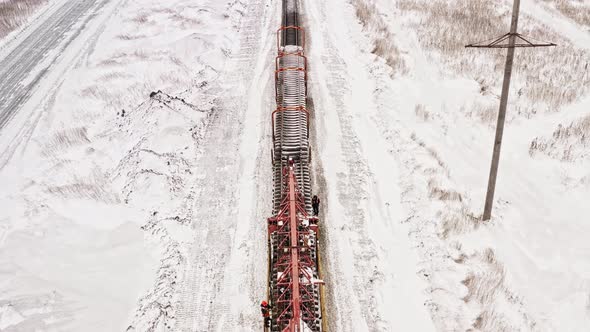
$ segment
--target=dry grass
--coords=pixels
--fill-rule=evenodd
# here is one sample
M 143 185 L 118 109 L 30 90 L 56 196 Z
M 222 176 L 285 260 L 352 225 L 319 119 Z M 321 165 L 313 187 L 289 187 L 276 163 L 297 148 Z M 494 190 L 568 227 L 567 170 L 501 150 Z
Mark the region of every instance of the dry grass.
M 481 311 L 473 323 L 473 328 L 483 331 L 509 331 L 508 326 L 505 325 L 505 319 L 493 309 L 493 304 L 503 295 L 505 276 L 505 272 L 503 267 L 496 259 L 493 250 L 488 248 L 468 258 L 478 268 L 472 271 L 461 283 L 467 288 L 467 294 L 463 299 L 466 303 L 475 302 L 480 306 Z
M 450 210 L 442 216 L 442 222 L 440 232 L 440 237 L 446 239 L 452 235 L 468 233 L 469 232 L 478 229 L 484 223 L 481 217 L 474 214 L 465 206 L 462 206 L 458 211 Z
M 497 103 L 493 103 L 488 100 L 479 99 L 481 100 L 476 100 L 473 104 L 461 107 L 461 112 L 467 116 L 478 120 L 480 123 L 494 129 L 497 122 L 498 111 L 498 107 Z M 511 121 L 514 116 L 514 112 L 510 112 L 507 116 L 507 122 L 511 122 Z
M 383 19 L 379 14 L 377 9 L 374 3 L 368 0 L 353 0 L 352 3 L 355 9 L 356 16 L 359 19 L 365 30 L 370 31 L 375 36 L 372 41 L 373 43 L 373 48 L 370 52 L 385 60 L 386 64 L 392 69 L 394 74 L 399 73 L 403 74 L 407 72 L 407 68 L 398 48 L 395 44 L 395 36 L 389 29 Z
M 47 137 L 45 137 L 43 142 L 41 142 L 43 156 L 48 156 L 53 155 L 56 151 L 60 151 L 74 146 L 84 145 L 85 144 L 90 143 L 90 139 L 88 138 L 87 127 L 78 127 L 76 128 L 71 128 L 59 131 Z
M 463 299 L 465 302 L 476 301 L 484 305 L 491 304 L 494 300 L 496 293 L 500 290 L 505 278 L 505 272 L 503 267 L 496 259 L 493 250 L 488 248 L 474 258 L 478 260 L 478 263 L 483 265 L 486 269 L 482 269 L 481 273 L 473 274 L 469 275 L 462 283 L 467 287 L 468 293 Z
M 540 152 L 558 160 L 570 162 L 590 157 L 590 114 L 567 125 L 559 124 L 557 128 L 550 138 L 544 138 L 536 137 L 531 143 L 529 149 L 529 154 L 533 156 Z
M 482 108 L 478 113 L 477 111 L 477 116 L 481 123 L 488 125 L 490 127 L 495 127 L 497 121 L 499 110 L 497 106 L 498 105 L 486 105 L 488 106 Z
M 200 25 L 202 22 L 199 20 L 195 18 L 189 17 L 185 15 L 177 13 L 173 13 L 170 17 L 172 21 L 174 21 L 178 22 L 185 28 L 193 28 Z
M 431 118 L 432 117 L 430 113 L 423 104 L 417 104 L 415 107 L 415 115 L 420 119 L 425 122 L 429 121 Z
M 25 22 L 30 15 L 41 5 L 47 2 L 47 0 L 7 0 L 9 1 L 0 2 L 0 38 L 2 38 Z
M 446 189 L 441 186 L 436 180 L 432 179 L 428 183 L 429 193 L 429 197 L 435 199 L 442 201 L 451 201 L 462 202 L 463 199 L 461 194 L 451 189 Z
M 119 79 L 129 78 L 130 74 L 123 72 L 114 71 L 110 71 L 100 75 L 100 77 L 96 80 L 99 81 L 111 81 Z
M 85 88 L 78 92 L 78 96 L 85 98 L 93 98 L 99 100 L 107 100 L 112 98 L 116 95 L 113 92 L 103 86 L 96 85 L 92 85 Z
M 509 317 L 504 314 L 498 309 L 498 305 L 509 303 L 519 306 L 523 305 L 522 299 L 518 296 L 510 291 L 506 282 L 506 273 L 503 265 L 497 260 L 494 252 L 490 247 L 465 258 L 473 268 L 462 282 L 467 289 L 467 293 L 463 298 L 463 302 L 476 304 L 479 309 L 479 314 L 473 319 L 472 328 L 466 331 L 514 331 L 519 329 L 515 326 L 526 326 L 529 331 L 534 330 L 536 323 L 525 312 L 521 312 L 517 315 Z
M 146 38 L 146 35 L 140 34 L 130 34 L 127 33 L 123 34 L 117 35 L 117 38 L 123 40 L 127 40 L 127 41 L 131 40 L 135 40 L 139 39 Z
M 139 25 L 143 25 L 149 22 L 149 18 L 148 14 L 144 13 L 140 13 L 142 14 L 139 14 L 135 17 L 131 19 L 131 21 Z
M 87 199 L 107 203 L 116 204 L 120 203 L 120 199 L 118 195 L 107 190 L 106 190 L 104 185 L 95 183 L 75 183 L 71 184 L 56 186 L 51 186 L 46 189 L 46 192 L 68 199 Z
M 491 88 L 499 91 L 501 83 L 505 56 L 505 50 L 466 50 L 463 46 L 471 42 L 483 41 L 507 33 L 511 9 L 506 2 L 498 0 L 486 1 L 460 0 L 454 1 L 432 0 L 400 0 L 397 5 L 404 17 L 410 17 L 408 25 L 417 32 L 418 39 L 424 48 L 431 51 L 432 58 L 442 63 L 454 73 L 470 77 L 479 82 L 484 82 L 482 94 Z M 520 33 L 538 40 L 546 40 L 556 42 L 560 47 L 527 50 L 518 49 L 515 61 L 516 67 L 511 91 L 519 91 L 519 97 L 528 99 L 533 106 L 521 110 L 521 114 L 535 113 L 540 109 L 546 111 L 556 111 L 562 106 L 572 102 L 589 91 L 590 83 L 589 64 L 590 52 L 575 48 L 568 40 L 552 31 L 551 28 L 534 21 L 525 14 L 521 14 Z
M 556 8 L 564 15 L 569 18 L 582 25 L 590 26 L 590 3 L 586 0 L 544 0 L 544 2 L 552 4 Z

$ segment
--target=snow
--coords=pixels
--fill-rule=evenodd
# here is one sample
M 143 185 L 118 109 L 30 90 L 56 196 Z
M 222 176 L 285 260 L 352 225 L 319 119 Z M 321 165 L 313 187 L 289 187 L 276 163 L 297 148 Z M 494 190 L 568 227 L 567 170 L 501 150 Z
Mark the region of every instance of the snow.
M 16 325 L 24 320 L 23 316 L 16 311 L 14 310 L 13 306 L 9 304 L 9 305 L 2 306 L 0 309 L 0 329 L 4 329 L 12 325 Z
M 162 4 L 158 1 L 108 1 L 51 67 L 51 71 L 38 85 L 36 91 L 3 133 L 2 156 L 0 234 L 2 277 L 0 305 L 11 309 L 2 315 L 2 325 L 17 330 L 101 331 L 125 329 L 131 325 L 143 330 L 152 320 L 162 319 L 152 309 L 155 303 L 164 303 L 175 288 L 174 272 L 183 268 L 172 262 L 179 257 L 180 244 L 192 241 L 186 219 L 178 207 L 189 193 L 190 185 L 199 173 L 193 163 L 217 94 L 214 89 L 207 94 L 196 94 L 188 90 L 212 85 L 222 68 L 233 40 L 228 38 L 241 15 L 236 9 L 213 3 L 194 8 L 191 1 L 179 1 Z M 163 90 L 150 97 L 150 92 Z
M 590 100 L 584 63 L 588 59 L 589 35 L 579 25 L 534 0 L 523 1 L 521 29 L 564 45 L 537 55 L 520 50 L 511 94 L 492 222 L 480 222 L 493 138 L 503 53 L 477 53 L 463 50 L 460 35 L 460 54 L 431 42 L 431 37 L 457 30 L 438 25 L 432 8 L 455 10 L 469 1 L 383 0 L 302 1 L 301 10 L 306 30 L 312 121 L 313 183 L 322 203 L 319 222 L 327 326 L 335 331 L 585 331 L 590 324 L 590 246 L 587 242 L 590 181 L 587 135 Z M 262 325 L 257 303 L 267 295 L 266 220 L 271 211 L 270 114 L 274 106 L 273 65 L 281 2 L 234 2 L 175 0 L 108 0 L 53 62 L 40 65 L 50 69 L 17 115 L 0 133 L 0 329 L 10 331 L 148 331 L 254 331 Z M 0 50 L 0 58 L 59 7 L 55 5 L 42 13 Z M 494 18 L 507 19 L 508 1 L 498 0 L 484 4 Z
M 558 330 L 565 317 L 555 315 L 556 309 L 566 306 L 580 316 L 568 317 L 569 331 L 583 331 L 588 318 L 587 304 L 588 246 L 582 239 L 589 229 L 583 221 L 589 211 L 583 200 L 589 193 L 586 185 L 565 185 L 564 177 L 571 178 L 570 183 L 575 183 L 588 174 L 585 161 L 578 164 L 560 163 L 544 158 L 530 158 L 529 145 L 537 135 L 550 135 L 557 126 L 556 118 L 566 126 L 581 114 L 587 114 L 587 97 L 583 96 L 570 105 L 564 105 L 559 114 L 541 113 L 530 119 L 518 117 L 507 125 L 498 186 L 494 221 L 484 227 L 477 221 L 485 189 L 493 131 L 456 112 L 486 98 L 479 94 L 477 82 L 456 72 L 448 76 L 449 69 L 442 60 L 418 42 L 414 32 L 402 22 L 387 23 L 409 68 L 408 75 L 385 77 L 388 69 L 380 63 L 366 63 L 367 72 L 376 73 L 377 84 L 373 98 L 383 105 L 379 112 L 372 114 L 366 102 L 372 98 L 354 98 L 364 103 L 355 107 L 375 119 L 373 126 L 395 142 L 389 150 L 383 149 L 382 156 L 392 153 L 401 165 L 403 208 L 409 210 L 410 233 L 420 257 L 420 266 L 429 284 L 427 299 L 433 320 L 438 330 L 463 330 L 474 327 L 485 330 Z M 383 1 L 377 1 L 379 13 L 386 17 L 400 16 L 398 8 Z M 526 106 L 527 100 L 512 101 L 510 108 Z M 555 288 L 560 299 L 540 290 Z M 363 140 L 376 147 L 377 138 Z M 517 77 L 513 89 L 518 90 L 521 78 Z M 567 265 L 578 267 L 568 273 Z M 579 86 L 571 86 L 578 91 L 585 91 Z M 583 306 L 569 305 L 570 300 Z M 557 279 L 565 274 L 569 280 Z M 373 168 L 380 163 L 368 162 Z
M 381 154 L 382 149 L 388 150 L 387 144 L 362 114 L 378 107 L 372 103 L 375 86 L 357 54 L 347 50 L 349 43 L 345 41 L 349 34 L 361 34 L 360 28 L 348 29 L 345 21 L 336 18 L 346 17 L 347 12 L 336 15 L 326 15 L 328 7 L 332 11 L 340 7 L 335 2 L 322 4 L 306 4 L 311 26 L 321 27 L 314 35 L 308 56 L 314 60 L 311 85 L 317 124 L 321 128 L 326 125 L 325 134 L 318 134 L 318 155 L 322 162 L 326 186 L 328 198 L 323 200 L 328 206 L 326 215 L 321 216 L 321 224 L 329 239 L 323 254 L 328 256 L 328 273 L 338 281 L 327 281 L 327 286 L 334 295 L 327 306 L 337 305 L 339 313 L 329 318 L 336 324 L 335 330 L 404 330 L 410 328 L 425 331 L 434 330 L 428 313 L 424 306 L 424 283 L 416 276 L 417 266 L 417 255 L 412 251 L 407 234 L 407 227 L 393 221 L 402 219 L 401 200 L 395 161 L 389 156 Z M 329 25 L 321 25 L 326 20 Z
M 316 118 L 320 159 L 327 190 L 327 214 L 324 218 L 327 240 L 324 246 L 328 264 L 327 284 L 338 284 L 338 289 L 332 290 L 328 310 L 337 330 L 371 330 L 376 322 L 379 330 L 425 330 L 433 326 L 415 328 L 417 322 L 426 323 L 430 314 L 436 330 L 560 330 L 564 319 L 570 331 L 584 331 L 588 317 L 588 245 L 582 240 L 589 230 L 583 220 L 589 211 L 583 201 L 588 194 L 588 186 L 578 182 L 588 174 L 586 163 L 570 164 L 529 156 L 529 144 L 538 135 L 551 137 L 559 122 L 565 127 L 587 114 L 587 98 L 579 84 L 571 88 L 583 95 L 569 105 L 563 105 L 558 114 L 541 112 L 531 119 L 517 116 L 507 126 L 499 181 L 493 222 L 483 227 L 478 220 L 483 203 L 493 135 L 492 126 L 464 116 L 459 110 L 470 109 L 477 103 L 497 105 L 497 98 L 480 94 L 480 84 L 462 72 L 454 72 L 440 56 L 423 45 L 411 22 L 416 18 L 427 29 L 438 29 L 424 24 L 426 18 L 401 12 L 398 6 L 385 1 L 376 1 L 376 17 L 401 17 L 405 20 L 386 19 L 373 30 L 371 18 L 361 17 L 362 32 L 346 22 L 360 12 L 354 7 L 335 13 L 341 6 L 335 1 L 325 4 L 335 18 L 322 31 L 312 34 L 310 61 L 314 66 L 312 88 Z M 389 29 L 405 65 L 393 67 L 368 53 L 384 29 Z M 548 143 L 557 150 L 566 142 L 573 145 L 574 156 L 584 156 L 585 148 L 574 139 Z M 401 278 L 412 295 L 398 297 L 403 291 L 395 288 L 395 277 L 405 271 Z M 583 37 L 572 43 L 583 50 L 588 46 Z M 512 99 L 511 107 L 524 107 L 528 101 Z M 372 245 L 388 253 L 382 257 L 371 252 Z M 555 28 L 560 34 L 574 27 L 570 24 Z M 368 256 L 374 269 L 374 274 L 366 273 Z M 311 26 L 320 26 L 321 17 L 311 21 Z M 386 285 L 372 292 L 370 284 Z M 521 78 L 517 76 L 513 89 L 518 90 Z M 426 316 L 418 305 L 423 303 L 428 310 Z M 552 296 L 540 290 L 555 288 Z M 374 301 L 382 295 L 389 301 Z M 540 21 L 547 24 L 546 17 L 540 15 Z M 346 167 L 347 160 L 354 160 L 353 165 Z M 371 235 L 363 240 L 363 230 Z M 417 299 L 413 305 L 406 298 Z M 577 267 L 568 272 L 568 265 Z

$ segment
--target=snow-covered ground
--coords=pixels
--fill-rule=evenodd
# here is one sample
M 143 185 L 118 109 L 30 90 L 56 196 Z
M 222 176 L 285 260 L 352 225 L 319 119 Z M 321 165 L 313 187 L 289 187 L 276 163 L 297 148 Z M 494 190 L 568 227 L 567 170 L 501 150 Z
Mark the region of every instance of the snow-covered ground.
M 330 303 L 328 311 L 333 330 L 350 330 L 531 331 L 585 331 L 590 323 L 590 247 L 585 239 L 590 231 L 588 221 L 588 142 L 588 38 L 587 32 L 567 18 L 534 2 L 524 3 L 520 31 L 537 39 L 549 39 L 561 45 L 555 50 L 519 51 L 499 176 L 493 222 L 482 224 L 480 220 L 489 168 L 504 52 L 464 50 L 463 45 L 503 34 L 508 28 L 510 3 L 502 1 L 483 2 L 461 1 L 330 1 L 307 3 L 306 15 L 311 29 L 311 82 L 316 120 L 318 166 L 322 165 L 326 208 L 324 231 L 328 279 Z
M 197 239 L 191 232 L 206 231 L 208 226 L 222 228 L 225 222 L 214 217 L 195 221 L 192 217 L 214 206 L 223 211 L 238 209 L 227 195 L 212 196 L 220 205 L 207 204 L 202 198 L 198 181 L 211 176 L 212 169 L 204 169 L 199 160 L 206 151 L 211 158 L 224 147 L 206 145 L 208 135 L 207 125 L 225 117 L 236 128 L 243 128 L 245 107 L 251 94 L 244 82 L 258 90 L 258 83 L 242 77 L 239 65 L 262 60 L 245 46 L 240 48 L 240 38 L 270 49 L 270 40 L 261 41 L 257 35 L 239 33 L 262 23 L 259 17 L 276 18 L 267 12 L 279 8 L 254 3 L 206 1 L 112 1 L 105 3 L 75 40 L 60 54 L 28 100 L 2 132 L 2 156 L 0 212 L 0 260 L 2 275 L 0 286 L 0 329 L 8 331 L 48 330 L 53 331 L 115 331 L 129 328 L 141 331 L 166 324 L 174 324 L 176 307 L 181 306 L 185 288 L 184 271 L 209 255 L 192 257 L 191 245 Z M 244 260 L 237 258 L 227 264 L 238 268 L 236 277 L 256 277 L 257 297 L 263 292 L 265 262 L 260 259 L 260 273 L 247 274 L 239 270 Z M 240 149 L 227 145 L 227 153 L 245 162 L 231 164 L 253 174 L 255 159 L 234 153 Z M 252 234 L 264 240 L 264 228 L 256 219 L 243 217 L 258 229 Z M 253 190 L 255 181 L 247 174 L 243 190 Z M 245 121 L 256 135 L 256 120 L 260 114 Z M 248 139 L 247 148 L 258 152 L 259 146 Z M 222 182 L 241 173 L 237 172 L 216 179 Z M 264 112 L 252 98 L 252 111 Z M 246 203 L 239 211 L 246 215 L 252 206 Z M 224 262 L 211 261 L 209 266 L 223 268 Z M 208 286 L 212 279 L 190 280 Z M 271 75 L 266 71 L 260 82 L 270 82 Z M 264 252 L 264 241 L 251 242 Z M 245 197 L 254 204 L 258 198 L 253 194 Z M 229 58 L 233 59 L 232 72 L 226 69 Z M 265 27 L 259 31 L 271 31 L 275 25 Z M 235 217 L 232 222 L 237 225 L 242 219 Z M 223 121 L 212 128 L 223 128 Z
M 326 285 L 326 320 L 331 331 L 586 331 L 590 322 L 590 247 L 587 241 L 590 185 L 589 38 L 586 24 L 556 1 L 523 0 L 521 31 L 527 35 L 556 42 L 558 49 L 518 50 L 492 222 L 480 223 L 491 152 L 504 52 L 465 50 L 462 45 L 504 33 L 508 29 L 509 1 L 375 0 L 302 1 L 302 13 L 307 32 L 313 124 L 314 191 L 322 198 L 321 224 L 323 263 Z M 257 303 L 266 296 L 266 218 L 271 211 L 270 116 L 274 102 L 272 73 L 276 29 L 280 23 L 280 1 L 108 0 L 55 60 L 0 135 L 0 331 L 253 331 L 262 328 Z M 24 42 L 27 29 L 10 38 Z

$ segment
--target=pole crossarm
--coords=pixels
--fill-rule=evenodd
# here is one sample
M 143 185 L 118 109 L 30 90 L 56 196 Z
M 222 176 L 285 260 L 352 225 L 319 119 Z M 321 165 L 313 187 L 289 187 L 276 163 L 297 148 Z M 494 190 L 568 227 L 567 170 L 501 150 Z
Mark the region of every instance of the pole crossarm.
M 530 41 L 522 35 L 518 33 L 506 33 L 504 35 L 494 39 L 490 42 L 485 41 L 466 45 L 465 48 L 514 48 L 537 47 L 543 47 L 558 46 L 554 43 L 534 43 Z M 508 41 L 512 35 L 514 38 L 514 43 L 513 45 Z

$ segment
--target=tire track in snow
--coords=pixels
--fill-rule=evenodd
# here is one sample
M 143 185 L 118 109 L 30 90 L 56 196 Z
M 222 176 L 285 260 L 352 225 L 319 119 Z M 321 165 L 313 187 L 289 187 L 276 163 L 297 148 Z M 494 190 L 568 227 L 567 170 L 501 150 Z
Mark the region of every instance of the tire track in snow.
M 378 88 L 374 93 L 375 104 L 380 106 L 371 115 L 372 123 L 390 148 L 387 152 L 398 160 L 403 204 L 406 211 L 404 222 L 410 229 L 409 235 L 421 260 L 419 273 L 430 286 L 425 290 L 430 294 L 426 304 L 439 330 L 456 330 L 477 329 L 487 331 L 516 330 L 518 326 L 526 326 L 534 331 L 535 323 L 524 309 L 523 301 L 505 284 L 503 265 L 496 260 L 492 250 L 488 249 L 470 254 L 464 254 L 460 242 L 447 239 L 447 234 L 469 232 L 479 227 L 479 219 L 469 209 L 464 197 L 454 189 L 450 171 L 434 148 L 426 145 L 417 135 L 404 118 L 405 111 L 391 111 L 395 106 L 415 108 L 401 94 L 403 83 L 392 80 L 384 63 L 377 61 L 368 65 L 368 72 Z M 428 72 L 429 64 L 419 62 L 425 58 L 420 48 L 413 44 L 409 56 L 419 60 L 410 71 L 417 74 L 416 83 L 423 88 L 438 77 Z M 412 44 L 412 36 L 405 35 L 405 45 Z
M 27 146 L 31 136 L 44 116 L 49 117 L 53 115 L 44 111 L 52 108 L 56 94 L 60 91 L 66 72 L 92 53 L 99 37 L 105 26 L 107 20 L 113 13 L 113 5 L 109 6 L 110 0 L 103 0 L 95 6 L 91 14 L 86 15 L 85 20 L 61 46 L 59 42 L 64 36 L 46 36 L 54 32 L 47 26 L 55 26 L 54 16 L 61 17 L 61 21 L 65 20 L 75 8 L 70 8 L 60 16 L 59 12 L 48 18 L 48 22 L 42 24 L 7 56 L 0 64 L 0 68 L 5 65 L 12 66 L 14 61 L 19 61 L 26 47 L 25 43 L 36 43 L 45 36 L 47 40 L 54 40 L 53 44 L 44 43 L 38 49 L 36 44 L 34 48 L 36 52 L 25 57 L 28 62 L 23 70 L 16 71 L 14 67 L 12 73 L 16 81 L 5 80 L 4 84 L 0 83 L 0 92 L 7 84 L 14 83 L 8 87 L 13 95 L 9 97 L 0 97 L 12 100 L 8 106 L 0 104 L 0 129 L 4 129 L 0 135 L 6 142 L 0 146 L 0 168 L 3 168 L 17 151 Z M 60 47 L 60 52 L 56 53 L 55 58 L 41 70 L 25 88 L 19 82 L 32 72 L 52 50 L 51 47 Z M 74 17 L 82 17 L 96 1 L 88 1 L 85 7 L 85 11 L 75 13 Z M 11 119 L 23 115 L 24 120 L 13 121 L 10 126 L 6 126 Z M 91 24 L 97 19 L 103 20 L 96 27 Z M 82 49 L 78 50 L 72 45 L 85 44 Z M 80 35 L 85 36 L 87 32 L 89 36 L 86 40 L 81 41 Z M 77 21 L 67 23 L 69 28 L 73 27 Z M 125 0 L 116 0 L 114 5 L 119 5 Z M 17 114 L 22 107 L 23 114 Z M 47 31 L 45 34 L 36 32 Z M 45 53 L 39 54 L 42 49 Z
M 195 184 L 193 226 L 195 232 L 194 243 L 190 251 L 180 290 L 178 308 L 178 329 L 182 331 L 216 331 L 235 330 L 240 326 L 256 330 L 260 321 L 257 307 L 251 306 L 251 301 L 263 296 L 266 266 L 263 260 L 257 261 L 255 257 L 265 258 L 264 252 L 264 219 L 259 218 L 262 209 L 254 203 L 257 199 L 250 190 L 260 192 L 261 187 L 254 186 L 255 168 L 239 154 L 244 145 L 253 145 L 259 156 L 247 156 L 254 159 L 256 164 L 264 160 L 260 157 L 261 150 L 255 142 L 242 140 L 257 133 L 256 125 L 247 128 L 244 123 L 250 123 L 251 112 L 262 114 L 262 110 L 256 107 L 256 101 L 251 101 L 250 108 L 244 107 L 251 89 L 260 89 L 258 98 L 262 98 L 264 93 L 268 94 L 273 91 L 256 85 L 260 82 L 268 82 L 271 76 L 267 69 L 269 60 L 270 48 L 261 53 L 261 45 L 269 44 L 261 34 L 273 32 L 269 25 L 268 16 L 276 10 L 276 6 L 268 8 L 262 0 L 246 4 L 235 1 L 236 10 L 245 15 L 239 29 L 240 37 L 240 49 L 232 58 L 220 80 L 223 84 L 216 90 L 220 97 L 218 106 L 206 135 L 202 153 L 196 167 L 196 172 L 201 173 Z M 258 275 L 246 275 L 242 269 L 257 271 Z M 249 310 L 239 311 L 244 304 Z M 268 196 L 264 202 L 270 202 L 270 192 Z M 233 300 L 247 302 L 234 304 Z M 247 262 L 243 262 L 244 256 L 248 257 Z M 262 61 L 264 66 L 256 65 Z M 244 294 L 247 290 L 254 293 Z
M 383 330 L 386 326 L 378 309 L 376 295 L 382 275 L 378 268 L 376 245 L 367 231 L 367 224 L 371 222 L 370 216 L 366 214 L 367 204 L 367 197 L 373 194 L 369 188 L 375 181 L 372 171 L 368 165 L 353 124 L 355 120 L 347 104 L 347 97 L 351 92 L 347 75 L 348 67 L 339 54 L 339 49 L 332 44 L 332 27 L 325 25 L 328 4 L 307 4 L 305 8 L 310 30 L 315 32 L 309 37 L 311 54 L 319 54 L 321 48 L 321 61 L 316 56 L 316 65 L 310 70 L 313 81 L 311 85 L 314 90 L 316 123 L 324 128 L 315 132 L 325 132 L 331 136 L 338 136 L 339 159 L 342 164 L 337 173 L 338 179 L 336 185 L 338 194 L 328 193 L 322 211 L 343 209 L 344 224 L 339 225 L 334 222 L 336 215 L 325 212 L 322 219 L 326 228 L 324 233 L 325 242 L 322 247 L 327 263 L 324 273 L 328 282 L 326 288 L 328 302 L 327 307 L 328 322 L 330 329 L 341 331 L 369 330 L 374 331 Z M 330 144 L 324 141 L 319 143 L 318 152 L 323 151 L 324 155 L 315 157 L 324 160 L 328 154 L 324 147 L 329 148 Z M 344 239 L 348 240 L 354 248 L 350 251 L 343 252 Z M 331 120 L 324 112 L 336 112 L 337 116 Z M 348 253 L 352 254 L 352 262 L 343 262 Z M 325 76 L 318 79 L 316 72 L 322 71 Z M 327 140 L 320 133 L 318 140 Z M 328 172 L 333 171 L 330 167 L 323 169 Z M 327 179 L 328 185 L 334 179 Z M 336 127 L 339 131 L 333 132 Z
M 81 32 L 91 16 L 69 37 L 68 34 L 79 20 L 94 6 L 97 0 L 89 1 L 71 1 L 67 3 L 56 13 L 37 29 L 0 62 L 0 74 L 3 78 L 0 82 L 0 129 L 6 124 L 20 108 L 23 103 L 29 98 L 35 87 L 58 57 Z M 33 71 L 38 65 L 42 63 L 53 49 L 59 51 L 54 53 L 54 59 L 41 70 L 35 76 L 29 83 L 22 83 Z M 103 6 L 106 1 L 102 1 L 98 6 Z M 66 37 L 65 43 L 61 43 Z

